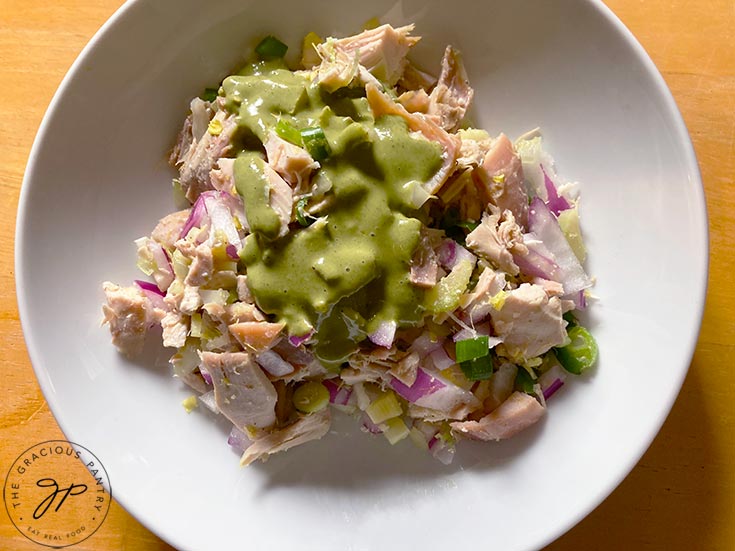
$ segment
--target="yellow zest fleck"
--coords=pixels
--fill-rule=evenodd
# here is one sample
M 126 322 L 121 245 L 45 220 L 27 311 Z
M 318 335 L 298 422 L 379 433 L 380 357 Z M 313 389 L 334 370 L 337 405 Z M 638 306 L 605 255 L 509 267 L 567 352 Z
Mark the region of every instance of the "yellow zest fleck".
M 187 413 L 191 413 L 194 409 L 198 407 L 197 396 L 191 395 L 182 401 L 182 405 Z
M 369 30 L 374 29 L 380 26 L 380 22 L 378 18 L 374 17 L 369 19 L 364 23 L 363 28 L 365 30 Z
M 208 123 L 208 133 L 214 136 L 218 136 L 222 133 L 223 127 L 221 121 L 214 119 Z
M 495 310 L 500 311 L 503 307 L 505 303 L 508 293 L 502 290 L 489 299 L 489 303 Z
M 496 183 L 504 183 L 505 181 L 505 174 L 501 173 L 499 174 L 497 174 L 492 177 L 492 181 Z

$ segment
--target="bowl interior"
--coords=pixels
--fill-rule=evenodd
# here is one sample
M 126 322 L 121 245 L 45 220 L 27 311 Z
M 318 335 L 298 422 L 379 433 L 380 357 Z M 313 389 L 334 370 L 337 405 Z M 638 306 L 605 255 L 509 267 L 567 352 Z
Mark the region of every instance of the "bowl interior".
M 701 316 L 706 278 L 707 247 L 706 218 L 700 178 L 686 130 L 662 79 L 638 44 L 601 3 L 585 0 L 502 2 L 415 0 L 333 3 L 220 1 L 215 9 L 192 0 L 136 0 L 119 12 L 85 50 L 55 97 L 35 143 L 22 192 L 17 235 L 18 300 L 28 348 L 43 391 L 67 437 L 90 448 L 106 464 L 115 497 L 150 528 L 177 547 L 188 549 L 230 548 L 239 541 L 258 549 L 382 549 L 410 545 L 433 548 L 477 544 L 508 550 L 537 549 L 579 521 L 619 483 L 651 442 L 676 397 L 690 360 Z M 358 31 L 367 19 L 377 16 L 396 25 L 413 22 L 422 39 L 413 56 L 425 68 L 436 73 L 444 46 L 450 42 L 462 50 L 475 93 L 474 116 L 478 126 L 513 138 L 538 125 L 563 177 L 582 182 L 582 222 L 589 252 L 588 271 L 598 279 L 593 293 L 599 297 L 586 319 L 599 341 L 601 358 L 595 372 L 570 383 L 552 399 L 545 421 L 511 441 L 486 445 L 463 443 L 453 466 L 445 467 L 406 443 L 395 446 L 361 433 L 351 419 L 340 419 L 327 437 L 241 471 L 226 442 L 227 426 L 200 409 L 187 416 L 179 402 L 190 393 L 169 375 L 166 352 L 151 338 L 142 359 L 127 362 L 112 349 L 107 328 L 100 328 L 103 280 L 129 284 L 137 275 L 133 239 L 149 233 L 158 219 L 174 209 L 166 157 L 185 115 L 189 99 L 225 76 L 260 35 L 274 32 L 297 50 L 305 32 L 340 36 Z

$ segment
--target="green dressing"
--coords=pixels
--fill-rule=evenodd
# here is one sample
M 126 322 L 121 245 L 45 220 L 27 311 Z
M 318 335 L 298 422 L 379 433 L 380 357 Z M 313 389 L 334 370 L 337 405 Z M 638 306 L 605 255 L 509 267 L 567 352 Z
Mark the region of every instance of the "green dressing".
M 241 152 L 234 166 L 237 191 L 242 195 L 252 234 L 247 238 L 241 257 L 247 271 L 248 283 L 260 309 L 285 322 L 291 335 L 304 335 L 314 330 L 315 353 L 326 365 L 339 366 L 380 323 L 395 321 L 400 328 L 419 324 L 424 315 L 425 291 L 410 282 L 410 261 L 419 242 L 421 223 L 410 204 L 411 185 L 430 179 L 442 164 L 440 145 L 412 135 L 401 117 L 384 116 L 374 121 L 362 90 L 345 89 L 329 95 L 306 79 L 280 68 L 260 75 L 228 77 L 224 84 L 228 104 L 239 114 L 238 124 L 263 139 L 280 118 L 299 129 L 317 125 L 323 129 L 332 151 L 313 178 L 326 193 L 327 206 L 320 211 L 318 220 L 308 227 L 295 226 L 287 235 L 277 240 L 277 217 L 268 204 L 268 185 L 259 163 L 264 163 L 259 153 Z

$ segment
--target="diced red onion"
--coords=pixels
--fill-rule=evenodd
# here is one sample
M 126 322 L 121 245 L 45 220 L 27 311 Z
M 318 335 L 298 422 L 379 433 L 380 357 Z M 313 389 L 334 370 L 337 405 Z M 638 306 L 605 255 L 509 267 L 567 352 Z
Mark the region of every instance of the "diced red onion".
M 470 339 L 475 338 L 478 336 L 490 336 L 490 326 L 489 322 L 478 325 L 474 329 L 470 328 L 464 328 L 452 336 L 452 340 L 455 342 L 462 340 Z
M 246 433 L 235 426 L 233 426 L 227 441 L 230 446 L 240 453 L 242 453 L 253 443 L 248 437 Z
M 443 346 L 440 346 L 433 351 L 430 355 L 431 360 L 433 361 L 434 365 L 439 372 L 450 367 L 456 363 L 452 358 L 448 355 Z
M 431 336 L 427 333 L 423 333 L 411 344 L 410 350 L 417 353 L 422 358 L 426 356 L 438 348 L 442 346 L 442 342 L 437 340 L 433 340 Z
M 216 402 L 213 389 L 198 396 L 198 400 L 210 410 L 214 413 L 219 414 L 219 409 Z
M 295 336 L 293 335 L 288 337 L 288 340 L 291 345 L 295 347 L 299 347 L 310 339 L 313 335 L 315 331 L 311 331 L 305 335 L 299 336 Z
M 440 246 L 437 252 L 440 264 L 445 268 L 450 271 L 463 261 L 469 261 L 474 265 L 476 261 L 475 255 L 451 239 L 445 239 Z
M 239 256 L 237 250 L 237 248 L 232 244 L 228 244 L 226 247 L 226 251 L 229 257 L 233 260 L 239 260 Z
M 364 414 L 362 417 L 362 422 L 361 426 L 362 430 L 368 432 L 372 434 L 379 434 L 383 431 L 374 423 L 372 421 L 368 415 Z
M 201 364 L 199 367 L 199 369 L 202 376 L 202 377 L 207 385 L 212 385 L 212 380 L 211 376 Z
M 535 234 L 530 233 L 523 235 L 524 244 L 527 249 L 527 253 L 514 255 L 514 260 L 518 267 L 526 275 L 541 278 L 558 282 L 557 275 L 559 267 L 554 260 L 551 253 Z
M 545 400 L 548 400 L 558 389 L 562 387 L 564 383 L 559 379 L 555 379 L 548 388 L 543 390 L 543 395 Z
M 555 185 L 548 175 L 542 164 L 540 166 L 543 174 L 545 187 L 547 192 L 547 199 L 546 204 L 553 213 L 558 216 L 560 212 L 572 208 L 572 206 L 567 199 L 562 196 L 559 196 Z
M 446 267 L 453 266 L 456 258 L 457 243 L 451 239 L 445 239 L 440 246 L 437 252 L 440 264 Z
M 397 326 L 396 321 L 392 320 L 390 321 L 385 321 L 381 322 L 376 330 L 368 336 L 373 343 L 384 348 L 389 348 L 392 346 Z
M 184 238 L 193 227 L 202 227 L 202 223 L 206 220 L 207 216 L 204 194 L 201 194 L 194 203 L 191 209 L 188 217 L 183 227 L 179 236 L 180 238 Z
M 454 448 L 447 445 L 442 439 L 436 436 L 429 442 L 429 450 L 433 457 L 434 457 L 445 465 L 451 464 L 454 458 L 455 450 Z
M 328 389 L 330 396 L 330 403 L 337 405 L 347 405 L 351 397 L 352 391 L 348 386 L 337 384 L 334 379 L 327 379 L 322 381 L 322 384 Z
M 211 224 L 211 232 L 210 236 L 217 232 L 224 234 L 228 244 L 233 246 L 236 255 L 242 248 L 242 241 L 234 223 L 233 213 L 227 202 L 227 198 L 229 194 L 219 191 L 210 191 L 202 194 L 199 198 L 203 197 L 205 205 Z
M 545 247 L 553 256 L 553 260 L 559 268 L 551 278 L 549 275 L 529 274 L 536 275 L 562 283 L 566 295 L 574 294 L 591 286 L 592 282 L 587 276 L 562 231 L 555 216 L 540 198 L 534 197 L 530 205 L 528 223 L 529 230 L 538 237 Z
M 585 292 L 586 291 L 582 290 L 577 293 L 571 296 L 570 298 L 575 304 L 575 308 L 579 310 L 584 310 L 587 306 L 587 301 Z
M 414 402 L 425 396 L 429 395 L 437 391 L 446 386 L 443 382 L 430 375 L 420 368 L 418 368 L 415 383 L 409 387 L 394 377 L 391 381 L 391 386 L 399 395 L 410 402 Z
M 147 291 L 151 293 L 155 294 L 161 297 L 165 297 L 165 293 L 160 290 L 156 284 L 149 282 L 141 280 L 134 280 L 137 286 L 141 288 L 143 291 Z
M 292 373 L 294 370 L 294 366 L 287 362 L 278 354 L 272 350 L 267 350 L 260 353 L 256 358 L 256 362 L 265 370 L 272 375 L 278 377 Z
M 544 400 L 548 400 L 558 389 L 562 387 L 567 375 L 565 370 L 558 364 L 553 366 L 545 372 L 539 377 L 538 382 L 544 396 Z

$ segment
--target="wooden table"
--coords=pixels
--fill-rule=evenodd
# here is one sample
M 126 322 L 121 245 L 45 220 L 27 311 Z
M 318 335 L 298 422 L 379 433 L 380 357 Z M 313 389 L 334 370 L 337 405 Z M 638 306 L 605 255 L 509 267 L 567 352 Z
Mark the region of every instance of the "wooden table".
M 710 218 L 711 248 L 709 290 L 701 334 L 688 378 L 667 422 L 647 453 L 621 486 L 593 513 L 547 550 L 683 550 L 732 551 L 735 547 L 735 327 L 735 276 L 735 254 L 728 238 L 735 238 L 735 30 L 735 3 L 731 0 L 711 0 L 705 4 L 680 0 L 608 0 L 608 4 L 636 35 L 662 72 L 677 101 L 692 136 L 703 175 Z M 32 141 L 48 103 L 67 69 L 92 35 L 119 6 L 122 0 L 0 0 L 0 226 L 5 239 L 0 242 L 0 349 L 2 353 L 2 398 L 0 402 L 0 472 L 4 476 L 16 456 L 32 443 L 63 437 L 39 389 L 25 349 L 16 305 L 13 258 L 13 236 L 19 190 Z M 114 502 L 108 517 L 95 535 L 71 549 L 88 550 L 122 549 L 146 551 L 172 549 L 140 525 Z M 33 550 L 43 549 L 17 533 L 4 509 L 0 513 L 0 549 Z

